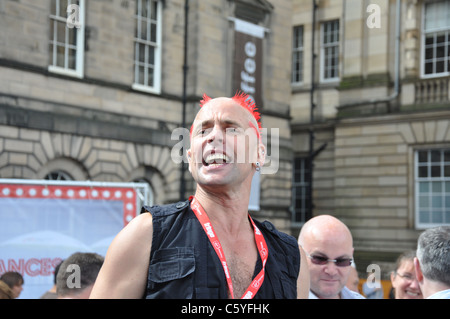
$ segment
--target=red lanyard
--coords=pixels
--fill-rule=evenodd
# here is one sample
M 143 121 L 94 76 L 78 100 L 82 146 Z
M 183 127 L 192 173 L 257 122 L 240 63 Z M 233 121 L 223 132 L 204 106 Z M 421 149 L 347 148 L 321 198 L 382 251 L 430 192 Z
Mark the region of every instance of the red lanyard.
M 191 207 L 204 230 L 221 262 L 226 278 L 231 298 L 234 299 L 233 287 L 231 278 L 228 269 L 228 267 L 223 249 L 211 223 L 209 218 L 200 204 L 194 196 L 191 203 Z M 253 226 L 255 236 L 255 240 L 262 262 L 262 269 L 249 286 L 240 299 L 252 299 L 260 288 L 264 280 L 264 271 L 268 256 L 268 247 L 262 234 L 249 215 L 249 218 Z

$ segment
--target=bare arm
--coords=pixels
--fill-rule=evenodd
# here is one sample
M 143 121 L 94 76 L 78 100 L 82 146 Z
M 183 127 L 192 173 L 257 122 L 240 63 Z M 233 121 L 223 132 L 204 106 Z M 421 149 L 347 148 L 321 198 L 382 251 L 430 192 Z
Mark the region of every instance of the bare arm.
M 104 263 L 101 269 L 89 298 L 141 298 L 144 294 L 147 282 L 147 275 L 149 263 L 153 231 L 152 219 L 151 214 L 147 213 L 138 216 L 131 221 L 116 237 L 111 244 L 106 255 Z
M 309 270 L 306 258 L 306 255 L 301 246 L 299 244 L 299 246 L 301 261 L 299 274 L 297 282 L 297 298 L 300 299 L 308 299 L 310 286 L 310 279 Z

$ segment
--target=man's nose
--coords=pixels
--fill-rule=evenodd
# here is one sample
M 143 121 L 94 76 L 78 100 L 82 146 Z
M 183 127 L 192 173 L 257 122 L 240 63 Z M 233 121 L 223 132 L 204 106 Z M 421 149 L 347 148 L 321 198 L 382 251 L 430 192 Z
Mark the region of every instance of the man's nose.
M 333 276 L 337 274 L 338 272 L 338 268 L 334 262 L 329 261 L 324 267 L 324 272 L 331 276 Z
M 222 143 L 224 138 L 224 134 L 221 128 L 217 126 L 214 126 L 207 136 L 207 141 L 208 143 L 217 142 Z

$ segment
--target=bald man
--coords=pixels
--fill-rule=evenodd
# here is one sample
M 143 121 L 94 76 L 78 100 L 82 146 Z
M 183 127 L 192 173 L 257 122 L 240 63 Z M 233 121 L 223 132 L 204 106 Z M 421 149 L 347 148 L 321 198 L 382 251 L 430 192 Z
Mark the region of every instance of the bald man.
M 309 299 L 364 299 L 364 297 L 358 293 L 350 290 L 345 286 L 350 273 L 354 250 L 352 236 L 346 225 L 333 216 L 327 215 L 321 215 L 311 219 L 305 223 L 299 235 L 298 242 L 303 248 L 307 256 L 310 275 L 310 288 Z

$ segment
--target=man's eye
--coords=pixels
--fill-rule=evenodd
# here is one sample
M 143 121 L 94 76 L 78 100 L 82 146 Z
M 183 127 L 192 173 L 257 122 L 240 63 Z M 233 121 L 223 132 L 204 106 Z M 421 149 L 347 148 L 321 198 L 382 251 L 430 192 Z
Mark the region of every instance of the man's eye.
M 231 128 L 227 128 L 226 132 L 229 133 L 239 133 L 242 131 L 238 128 L 233 127 Z

